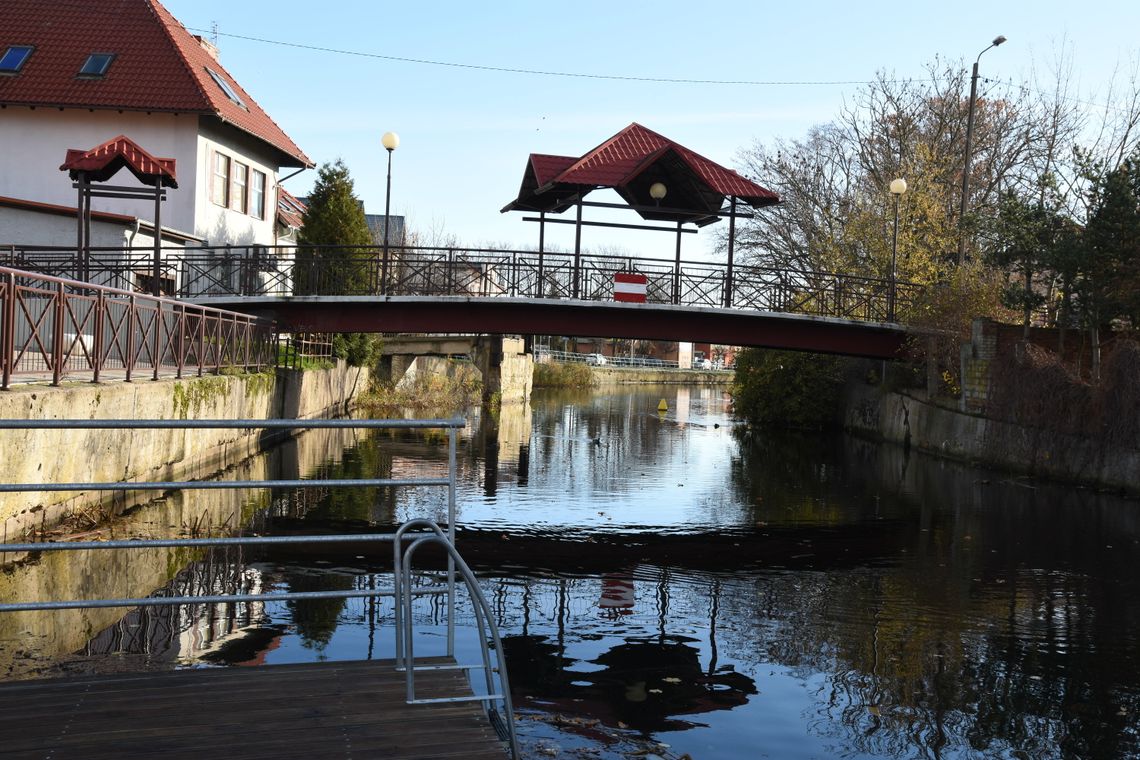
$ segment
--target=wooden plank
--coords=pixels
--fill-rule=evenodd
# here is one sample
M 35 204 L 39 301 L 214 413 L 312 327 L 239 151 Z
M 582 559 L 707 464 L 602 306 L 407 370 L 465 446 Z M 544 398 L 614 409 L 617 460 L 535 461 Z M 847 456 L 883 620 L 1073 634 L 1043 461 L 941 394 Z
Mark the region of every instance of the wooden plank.
M 292 758 L 384 757 L 397 759 L 442 758 L 502 759 L 508 754 L 477 702 L 423 705 L 405 704 L 404 674 L 395 671 L 392 660 L 214 669 L 58 679 L 0 685 L 0 758 L 107 759 L 130 755 L 194 758 L 221 752 L 228 758 L 288 760 Z M 417 674 L 417 697 L 471 695 L 464 671 L 427 671 Z

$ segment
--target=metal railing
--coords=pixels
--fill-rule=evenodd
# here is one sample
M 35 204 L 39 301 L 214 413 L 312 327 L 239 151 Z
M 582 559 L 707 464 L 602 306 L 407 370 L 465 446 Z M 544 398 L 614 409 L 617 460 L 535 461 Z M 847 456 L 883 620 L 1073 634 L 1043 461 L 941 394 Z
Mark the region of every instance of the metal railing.
M 895 314 L 904 314 L 924 288 L 916 284 L 860 275 L 734 264 L 731 274 L 726 264 L 659 258 L 477 248 L 400 246 L 379 247 L 226 246 L 165 249 L 162 278 L 181 297 L 305 295 L 372 295 L 514 297 L 612 301 L 616 273 L 636 273 L 646 275 L 646 302 L 699 307 L 722 307 L 798 313 L 880 322 Z M 122 285 L 135 279 L 137 270 L 151 268 L 153 252 L 93 248 L 86 266 L 92 279 Z M 13 265 L 67 277 L 80 270 L 74 250 L 14 247 L 7 252 Z
M 98 382 L 112 371 L 128 382 L 143 374 L 157 380 L 164 373 L 180 378 L 185 374 L 219 373 L 225 368 L 256 370 L 275 365 L 275 323 L 249 315 L 6 267 L 0 267 L 0 389 L 7 390 L 15 376 L 49 379 L 54 386 L 66 379 L 82 378 Z
M 394 533 L 286 536 L 256 536 L 63 542 L 0 543 L 0 554 L 81 551 L 132 551 L 163 548 L 251 547 L 290 544 L 393 543 L 393 587 L 274 593 L 238 593 L 18 602 L 0 603 L 0 613 L 101 608 L 145 608 L 163 606 L 222 603 L 226 604 L 393 596 L 395 604 L 396 669 L 404 673 L 408 704 L 480 701 L 493 725 L 503 726 L 513 759 L 520 757 L 506 664 L 497 624 L 475 576 L 455 548 L 457 432 L 466 422 L 459 418 L 424 420 L 58 420 L 0 420 L 0 430 L 37 429 L 242 429 L 297 430 L 326 428 L 397 429 L 446 429 L 448 440 L 448 477 L 403 478 L 226 480 L 222 481 L 141 481 L 62 483 L 0 483 L 0 493 L 27 491 L 119 491 L 284 488 L 323 489 L 334 487 L 443 487 L 447 489 L 447 531 L 431 520 L 419 518 L 404 523 Z M 418 664 L 414 654 L 413 598 L 447 594 L 447 657 L 456 659 L 456 578 L 463 582 L 473 609 L 481 659 L 478 664 Z M 485 693 L 424 699 L 416 697 L 415 673 L 439 669 L 483 670 Z M 417 581 L 412 562 L 420 546 L 441 546 L 447 557 L 446 582 L 442 588 Z M 492 703 L 500 703 L 503 713 L 499 716 Z
M 600 364 L 597 358 L 600 354 L 571 352 L 550 349 L 549 347 L 536 345 L 533 350 L 535 361 L 541 362 L 547 360 L 564 363 L 575 363 Z M 644 356 L 604 356 L 604 366 L 638 367 L 647 368 L 679 368 L 679 362 L 675 360 L 667 360 Z

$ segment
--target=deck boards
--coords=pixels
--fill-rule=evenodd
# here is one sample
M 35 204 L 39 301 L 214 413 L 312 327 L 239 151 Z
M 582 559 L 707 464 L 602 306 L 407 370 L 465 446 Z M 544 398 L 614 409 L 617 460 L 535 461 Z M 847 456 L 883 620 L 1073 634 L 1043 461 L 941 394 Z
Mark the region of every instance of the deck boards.
M 404 701 L 404 679 L 389 660 L 212 669 L 28 681 L 0 685 L 0 759 L 102 760 L 136 754 L 143 757 L 194 758 L 213 756 L 247 760 L 309 760 L 320 758 L 416 760 L 439 759 L 503 760 L 508 754 L 477 702 L 408 706 Z M 417 697 L 455 696 L 472 692 L 462 671 L 430 671 L 417 674 Z

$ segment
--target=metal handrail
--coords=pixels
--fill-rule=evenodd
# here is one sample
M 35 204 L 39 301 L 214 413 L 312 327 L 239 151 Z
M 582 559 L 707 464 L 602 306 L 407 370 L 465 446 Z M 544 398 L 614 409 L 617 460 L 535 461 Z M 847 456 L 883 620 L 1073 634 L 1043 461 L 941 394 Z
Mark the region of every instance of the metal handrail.
M 410 246 L 382 246 L 254 246 L 166 248 L 164 278 L 175 283 L 180 297 L 319 295 L 457 295 L 487 297 L 574 298 L 612 301 L 614 273 L 633 272 L 647 275 L 647 302 L 793 312 L 871 321 L 886 321 L 892 310 L 905 312 L 924 288 L 920 285 L 888 278 L 855 274 L 736 264 L 731 276 L 727 264 L 670 258 L 490 248 Z M 91 275 L 120 281 L 144 262 L 149 268 L 154 253 L 94 247 L 88 265 Z M 17 265 L 58 273 L 77 272 L 78 260 L 73 250 L 16 247 L 10 255 Z
M 14 268 L 0 266 L 0 389 L 8 390 L 14 374 L 47 374 L 55 386 L 65 378 L 84 373 L 97 383 L 106 370 L 122 370 L 128 382 L 141 369 L 155 379 L 165 370 L 180 379 L 186 371 L 200 375 L 232 367 L 259 370 L 274 364 L 275 325 L 272 321 L 237 312 Z
M 506 670 L 498 628 L 472 571 L 455 549 L 457 431 L 466 425 L 462 418 L 420 420 L 119 420 L 0 420 L 0 429 L 305 429 L 328 428 L 404 429 L 446 429 L 448 436 L 448 478 L 391 479 L 340 479 L 237 481 L 182 481 L 58 484 L 0 484 L 0 491 L 139 490 L 189 488 L 268 488 L 283 485 L 302 488 L 390 486 L 442 486 L 448 488 L 448 523 L 446 532 L 433 521 L 420 517 L 403 524 L 395 533 L 291 536 L 253 536 L 42 543 L 0 543 L 0 554 L 44 552 L 130 550 L 165 548 L 198 548 L 358 542 L 363 543 L 392 542 L 394 547 L 393 589 L 360 589 L 260 594 L 218 594 L 164 597 L 159 596 L 0 603 L 0 613 L 78 609 L 158 607 L 188 604 L 232 603 L 395 596 L 397 667 L 407 672 L 408 704 L 481 701 L 491 721 L 502 720 L 490 703 L 502 702 L 512 758 L 520 757 Z M 484 669 L 486 695 L 445 697 L 426 700 L 414 697 L 414 674 L 417 669 L 413 655 L 412 601 L 413 597 L 447 593 L 448 656 L 455 658 L 456 572 L 462 578 L 473 604 L 483 664 L 451 666 L 467 670 Z M 448 557 L 447 585 L 444 589 L 417 587 L 411 581 L 411 559 L 415 548 L 426 540 L 443 545 Z M 493 667 L 488 649 L 488 626 L 497 661 Z M 414 541 L 405 552 L 400 550 L 404 538 Z M 498 675 L 499 693 L 494 692 L 494 674 Z M 411 533 L 412 527 L 425 532 Z

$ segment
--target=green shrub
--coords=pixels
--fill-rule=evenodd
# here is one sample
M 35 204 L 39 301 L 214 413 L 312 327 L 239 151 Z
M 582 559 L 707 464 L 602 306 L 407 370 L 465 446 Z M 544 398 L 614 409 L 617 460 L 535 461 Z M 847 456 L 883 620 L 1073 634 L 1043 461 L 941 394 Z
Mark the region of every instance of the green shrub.
M 593 375 L 589 366 L 581 363 L 540 363 L 534 365 L 532 380 L 533 387 L 589 387 L 593 381 Z
M 837 421 L 842 383 L 842 360 L 835 356 L 810 353 L 749 348 L 737 355 L 735 377 L 732 388 L 735 416 L 752 424 L 782 427 L 817 429 L 833 427 Z

